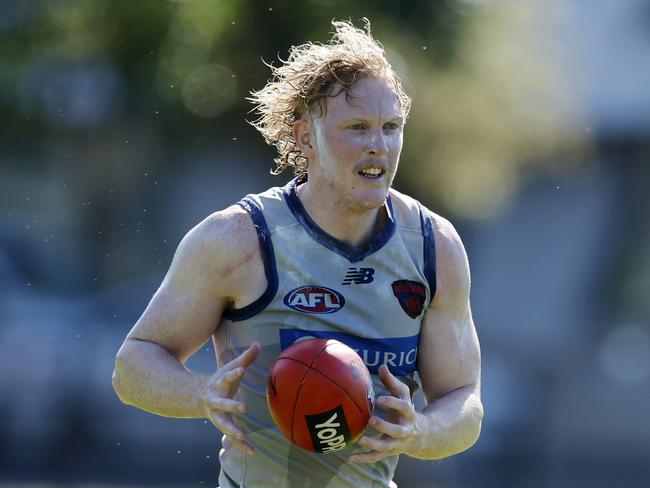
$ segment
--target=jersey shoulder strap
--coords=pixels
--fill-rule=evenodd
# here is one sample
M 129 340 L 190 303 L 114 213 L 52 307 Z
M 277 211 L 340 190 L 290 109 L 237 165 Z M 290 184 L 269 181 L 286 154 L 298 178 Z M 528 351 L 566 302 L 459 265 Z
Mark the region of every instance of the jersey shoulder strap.
M 390 194 L 393 205 L 394 218 L 398 227 L 402 230 L 420 232 L 423 237 L 423 251 L 424 273 L 429 285 L 432 300 L 436 291 L 436 256 L 434 228 L 431 213 L 425 206 L 415 199 L 394 189 L 390 189 Z

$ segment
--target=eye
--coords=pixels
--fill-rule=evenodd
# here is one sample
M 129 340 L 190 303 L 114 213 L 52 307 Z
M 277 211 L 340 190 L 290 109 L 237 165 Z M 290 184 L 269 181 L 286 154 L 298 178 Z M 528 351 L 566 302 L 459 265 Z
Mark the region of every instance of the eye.
M 350 129 L 355 130 L 365 130 L 365 125 L 361 124 L 353 124 L 349 126 Z
M 390 122 L 383 125 L 384 129 L 393 130 L 398 129 L 400 126 L 398 124 L 393 122 Z

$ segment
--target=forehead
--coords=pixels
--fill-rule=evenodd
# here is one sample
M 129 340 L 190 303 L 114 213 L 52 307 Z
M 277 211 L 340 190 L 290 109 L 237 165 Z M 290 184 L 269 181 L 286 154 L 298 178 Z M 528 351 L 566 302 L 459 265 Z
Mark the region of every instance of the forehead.
M 390 83 L 384 79 L 367 77 L 362 79 L 355 83 L 349 91 L 349 96 L 343 91 L 336 96 L 327 99 L 327 105 L 326 118 L 338 119 L 343 118 L 393 118 L 402 116 L 402 108 L 398 97 Z

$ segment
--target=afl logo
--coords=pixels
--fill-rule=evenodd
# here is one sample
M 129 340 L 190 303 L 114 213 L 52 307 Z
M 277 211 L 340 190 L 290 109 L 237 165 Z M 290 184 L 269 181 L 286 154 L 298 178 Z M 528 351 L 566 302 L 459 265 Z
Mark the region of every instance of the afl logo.
M 309 285 L 300 287 L 290 291 L 283 299 L 283 303 L 288 307 L 294 310 L 306 313 L 315 314 L 330 314 L 338 311 L 344 306 L 345 300 L 342 294 L 332 289 L 320 286 Z

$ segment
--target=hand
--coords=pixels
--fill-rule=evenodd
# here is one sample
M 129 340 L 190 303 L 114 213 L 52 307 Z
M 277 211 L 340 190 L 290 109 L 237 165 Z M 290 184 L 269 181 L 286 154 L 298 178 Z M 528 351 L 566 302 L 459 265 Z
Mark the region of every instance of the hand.
M 238 389 L 247 367 L 255 361 L 260 351 L 259 343 L 253 343 L 250 347 L 236 358 L 226 364 L 213 374 L 201 395 L 199 400 L 202 413 L 208 419 L 230 440 L 235 447 L 249 454 L 253 454 L 254 448 L 244 441 L 244 434 L 235 424 L 232 417 L 232 413 L 243 413 L 247 412 L 247 406 L 242 402 L 233 399 Z
M 349 462 L 375 462 L 386 457 L 396 455 L 407 452 L 416 439 L 417 427 L 417 414 L 412 403 L 408 386 L 401 382 L 390 372 L 384 363 L 379 370 L 379 376 L 381 381 L 394 396 L 380 396 L 377 400 L 378 405 L 390 409 L 388 417 L 391 421 L 387 421 L 375 416 L 370 417 L 370 425 L 383 434 L 380 438 L 372 438 L 364 435 L 358 441 L 359 445 L 370 450 L 370 452 L 354 455 L 349 458 Z

